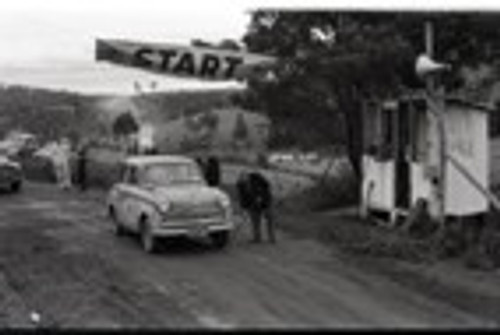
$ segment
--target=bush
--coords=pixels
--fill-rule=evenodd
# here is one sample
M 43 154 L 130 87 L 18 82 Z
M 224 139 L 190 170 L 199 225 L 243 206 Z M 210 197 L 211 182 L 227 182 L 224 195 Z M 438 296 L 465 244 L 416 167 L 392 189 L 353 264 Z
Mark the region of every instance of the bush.
M 55 182 L 56 179 L 53 167 L 51 161 L 45 158 L 41 157 L 33 156 L 28 157 L 23 157 L 20 161 L 21 165 L 23 169 L 24 175 L 28 180 L 40 181 L 45 182 Z
M 333 178 L 331 177 L 318 182 L 315 186 L 304 191 L 299 194 L 291 196 L 283 200 L 283 205 L 287 210 L 303 212 L 304 211 L 324 211 L 357 204 L 359 200 L 359 195 L 357 183 L 354 174 L 347 171 L 340 176 Z
M 93 159 L 89 159 L 87 163 L 87 184 L 89 187 L 104 188 L 108 188 L 119 180 L 120 172 L 120 165 L 118 159 L 107 161 Z M 56 182 L 54 170 L 52 162 L 48 159 L 42 157 L 32 156 L 21 161 L 25 176 L 29 180 L 47 182 Z M 77 165 L 76 159 L 72 159 L 70 162 L 72 174 L 72 180 L 76 183 Z
M 120 173 L 120 167 L 118 163 L 114 162 L 109 162 L 109 163 L 94 161 L 89 161 L 87 164 L 87 182 L 88 186 L 92 187 L 101 188 L 109 188 L 115 183 L 119 181 Z

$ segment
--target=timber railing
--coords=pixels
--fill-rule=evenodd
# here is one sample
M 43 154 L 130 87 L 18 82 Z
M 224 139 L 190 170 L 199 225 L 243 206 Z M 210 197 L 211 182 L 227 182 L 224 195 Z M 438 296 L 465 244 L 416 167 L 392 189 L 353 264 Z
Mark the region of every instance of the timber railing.
M 479 182 L 476 179 L 467 169 L 464 165 L 463 165 L 454 157 L 446 153 L 446 157 L 459 172 L 479 191 L 490 203 L 496 211 L 500 212 L 500 201 L 496 195 L 487 188 L 485 187 Z

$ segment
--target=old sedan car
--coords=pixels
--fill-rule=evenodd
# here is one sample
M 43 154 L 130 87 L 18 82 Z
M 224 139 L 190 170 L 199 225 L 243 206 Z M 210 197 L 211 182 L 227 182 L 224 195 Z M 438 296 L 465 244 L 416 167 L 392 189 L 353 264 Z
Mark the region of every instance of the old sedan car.
M 1 155 L 0 158 L 0 188 L 10 190 L 8 191 L 16 192 L 20 191 L 23 183 L 23 174 L 21 165 L 5 156 Z
M 232 219 L 231 205 L 229 196 L 220 189 L 207 186 L 199 168 L 195 161 L 187 157 L 162 155 L 160 156 L 134 156 L 126 158 L 122 169 L 121 180 L 111 188 L 107 201 L 108 214 L 114 223 L 116 233 L 120 235 L 127 231 L 139 233 L 143 249 L 147 252 L 154 252 L 158 244 L 158 238 L 182 236 L 193 237 L 209 237 L 216 248 L 223 248 L 229 242 L 230 234 L 234 227 Z

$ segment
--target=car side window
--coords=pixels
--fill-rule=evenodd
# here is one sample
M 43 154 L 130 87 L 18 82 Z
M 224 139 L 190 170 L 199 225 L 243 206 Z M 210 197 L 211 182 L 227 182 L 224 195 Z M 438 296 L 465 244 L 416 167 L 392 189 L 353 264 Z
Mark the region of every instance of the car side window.
M 137 184 L 137 168 L 132 166 L 130 166 L 126 169 L 124 181 L 129 184 Z
M 120 182 L 124 182 L 126 181 L 127 173 L 127 167 L 123 164 L 122 163 L 119 167 L 118 174 L 119 172 L 119 180 Z

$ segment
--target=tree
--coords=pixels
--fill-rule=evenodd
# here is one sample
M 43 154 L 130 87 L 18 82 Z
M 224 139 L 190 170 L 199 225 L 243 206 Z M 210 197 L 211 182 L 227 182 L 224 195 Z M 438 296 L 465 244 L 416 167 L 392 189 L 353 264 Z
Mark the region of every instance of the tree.
M 331 11 L 285 12 L 269 10 L 253 12 L 248 30 L 243 39 L 250 51 L 273 55 L 279 60 L 274 70 L 277 80 L 270 83 L 256 79 L 249 80 L 249 90 L 246 97 L 237 99 L 244 104 L 251 105 L 252 109 L 264 110 L 276 124 L 283 123 L 295 124 L 297 130 L 294 134 L 300 135 L 305 129 L 330 141 L 340 133 L 347 147 L 350 160 L 359 182 L 361 176 L 362 134 L 363 125 L 362 110 L 364 100 L 372 99 L 377 100 L 396 96 L 407 89 L 421 87 L 423 83 L 414 75 L 414 62 L 417 56 L 425 50 L 423 28 L 425 21 L 433 21 L 435 28 L 435 58 L 440 61 L 449 62 L 456 68 L 444 83 L 448 90 L 455 90 L 465 85 L 458 69 L 466 66 L 473 67 L 485 62 L 493 62 L 500 42 L 500 22 L 498 14 L 457 13 L 399 13 L 379 12 L 375 13 Z
M 113 133 L 117 136 L 126 136 L 138 132 L 139 126 L 137 122 L 133 116 L 130 112 L 125 112 L 127 113 L 120 114 L 115 120 L 113 124 Z
M 200 122 L 204 127 L 208 128 L 209 132 L 215 132 L 217 127 L 218 127 L 219 122 L 219 118 L 217 114 L 212 111 L 208 112 L 204 112 L 200 117 Z
M 391 58 L 391 66 L 397 66 L 403 62 L 407 45 L 400 41 L 396 41 L 392 35 L 381 29 L 376 30 L 358 26 L 356 22 L 337 13 L 323 12 L 261 12 L 254 13 L 250 29 L 244 40 L 252 51 L 271 53 L 281 58 L 276 71 L 278 82 L 273 84 L 251 83 L 250 88 L 257 91 L 264 103 L 264 107 L 278 123 L 284 120 L 295 119 L 300 128 L 307 129 L 309 133 L 322 134 L 326 142 L 341 133 L 348 148 L 348 152 L 355 172 L 360 176 L 361 172 L 360 161 L 362 145 L 362 126 L 361 107 L 362 97 L 367 96 L 370 89 L 382 91 L 389 86 L 398 87 L 397 78 L 389 68 L 386 59 Z M 335 30 L 335 43 L 329 41 L 320 41 L 310 32 L 319 30 Z M 386 85 L 380 85 L 379 78 L 384 78 Z

